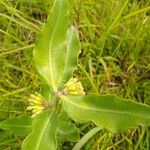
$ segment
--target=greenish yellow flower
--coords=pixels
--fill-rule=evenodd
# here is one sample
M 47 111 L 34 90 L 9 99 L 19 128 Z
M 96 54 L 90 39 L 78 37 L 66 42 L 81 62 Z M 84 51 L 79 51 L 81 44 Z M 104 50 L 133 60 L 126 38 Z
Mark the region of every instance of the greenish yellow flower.
M 45 102 L 46 102 L 43 96 L 40 94 L 36 92 L 34 93 L 36 94 L 31 94 L 29 100 L 28 98 L 29 106 L 28 105 L 27 110 L 31 110 L 32 112 L 32 116 L 30 117 L 34 118 L 35 117 L 42 112 L 45 108 Z
M 84 89 L 83 88 L 81 82 L 79 82 L 77 78 L 71 78 L 65 85 L 64 92 L 63 90 L 65 96 L 66 95 L 85 95 Z

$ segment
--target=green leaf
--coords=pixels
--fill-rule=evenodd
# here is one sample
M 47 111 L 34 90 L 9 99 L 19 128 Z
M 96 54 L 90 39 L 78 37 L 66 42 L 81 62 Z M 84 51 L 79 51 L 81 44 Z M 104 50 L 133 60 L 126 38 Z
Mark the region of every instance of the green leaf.
M 26 136 L 31 131 L 31 127 L 32 119 L 29 117 L 27 117 L 23 116 L 25 117 L 10 118 L 0 123 L 0 127 L 1 129 L 9 131 L 16 135 L 22 136 Z
M 98 127 L 96 127 L 92 129 L 83 136 L 76 144 L 72 149 L 73 150 L 80 150 L 87 141 L 95 135 L 93 134 L 95 134 L 102 129 Z
M 62 111 L 60 115 L 58 117 L 58 137 L 60 137 L 67 140 L 74 142 L 78 141 L 80 138 L 79 131 L 77 127 L 72 123 L 70 118 L 67 113 Z
M 77 65 L 78 58 L 80 51 L 80 44 L 77 31 L 72 25 L 68 30 L 67 33 L 67 46 L 64 59 L 63 65 L 64 67 L 61 74 L 60 83 L 66 83 L 68 79 L 72 77 L 73 71 L 76 69 Z
M 136 103 L 131 101 L 126 101 L 113 95 L 100 96 L 96 95 L 87 95 L 89 96 L 77 97 L 78 96 L 70 97 L 64 97 L 62 101 L 63 101 L 63 104 L 64 108 L 68 113 L 68 114 L 72 119 L 80 121 L 91 121 L 95 123 L 98 126 L 106 128 L 114 132 L 121 132 L 126 130 L 137 125 L 150 125 L 150 108 L 148 105 Z
M 55 92 L 61 86 L 63 82 L 65 82 L 72 76 L 72 72 L 73 72 L 77 65 L 77 58 L 79 54 L 80 46 L 76 30 L 72 27 L 68 30 L 68 22 L 69 18 L 68 7 L 68 0 L 56 0 L 56 1 L 45 25 L 44 26 L 40 35 L 36 43 L 33 56 L 34 61 L 37 69 L 41 75 L 53 89 Z
M 56 150 L 57 148 L 56 131 L 57 133 L 57 118 L 55 112 L 45 111 L 36 118 L 35 119 L 33 123 L 32 131 L 27 138 L 23 141 L 22 148 L 24 150 L 30 150 L 28 149 L 35 150 Z
M 79 131 L 77 127 L 72 123 L 69 121 L 61 121 L 60 123 L 59 121 L 58 131 L 58 135 L 61 136 L 61 137 L 73 142 L 78 141 L 80 138 Z
M 51 91 L 50 86 L 46 85 L 42 87 L 41 95 L 47 100 L 50 101 L 53 99 L 53 95 L 52 94 L 50 91 L 50 89 Z

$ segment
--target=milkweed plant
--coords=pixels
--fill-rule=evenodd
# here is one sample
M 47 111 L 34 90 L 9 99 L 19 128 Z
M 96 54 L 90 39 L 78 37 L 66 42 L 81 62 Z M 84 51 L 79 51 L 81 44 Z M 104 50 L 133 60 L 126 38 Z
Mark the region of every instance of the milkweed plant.
M 45 92 L 49 95 L 47 98 L 38 91 L 31 94 L 28 100 L 28 105 L 27 110 L 31 111 L 32 125 L 30 132 L 24 140 L 22 144 L 22 150 L 56 150 L 58 147 L 58 137 L 61 136 L 71 141 L 80 141 L 80 136 L 79 131 L 73 121 L 82 123 L 87 122 L 92 122 L 95 126 L 94 134 L 104 128 L 113 133 L 122 132 L 139 125 L 145 126 L 150 125 L 150 107 L 147 105 L 120 98 L 114 95 L 87 94 L 79 78 L 73 74 L 78 64 L 78 59 L 80 52 L 80 44 L 77 30 L 72 26 L 69 27 L 69 8 L 67 0 L 56 0 L 53 6 L 46 22 L 43 26 L 41 33 L 37 35 L 37 39 L 33 53 L 33 60 L 36 68 L 42 80 L 44 80 L 45 84 L 49 86 L 49 90 Z M 78 145 L 76 144 L 73 149 L 75 150 L 79 149 Z

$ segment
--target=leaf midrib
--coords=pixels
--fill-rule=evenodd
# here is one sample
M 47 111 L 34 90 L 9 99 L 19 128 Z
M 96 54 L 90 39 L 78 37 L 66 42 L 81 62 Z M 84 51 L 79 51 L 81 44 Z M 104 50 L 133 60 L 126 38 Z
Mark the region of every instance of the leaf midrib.
M 113 113 L 127 115 L 138 117 L 145 118 L 150 119 L 150 117 L 149 116 L 145 116 L 143 117 L 143 115 L 139 115 L 128 113 L 124 112 L 126 113 L 124 113 L 120 111 L 115 111 L 104 109 L 96 109 L 94 108 L 92 109 L 88 107 L 82 106 L 77 103 L 73 103 L 75 102 L 69 100 L 66 98 L 63 99 L 65 100 L 71 104 L 76 106 L 77 107 L 81 108 L 79 109 L 84 109 L 88 110 L 93 111 L 93 110 L 99 112 Z
M 35 150 L 37 149 L 38 150 L 39 150 L 39 147 L 43 136 L 46 130 L 52 115 L 52 112 L 49 116 L 49 119 L 48 117 L 47 121 L 44 122 L 44 125 L 42 129 L 41 134 L 38 135 L 40 135 L 38 139 L 39 139 L 36 143 L 38 144 L 36 145 Z
M 51 35 L 49 46 L 48 57 L 49 55 L 48 59 L 49 57 L 49 67 L 51 79 L 54 90 L 55 92 L 57 89 L 57 88 L 54 82 L 53 74 L 52 63 L 51 53 L 52 51 L 52 41 L 56 28 L 59 21 L 60 16 L 62 9 L 62 0 L 60 3 L 60 7 L 56 22 L 55 23 L 54 28 Z

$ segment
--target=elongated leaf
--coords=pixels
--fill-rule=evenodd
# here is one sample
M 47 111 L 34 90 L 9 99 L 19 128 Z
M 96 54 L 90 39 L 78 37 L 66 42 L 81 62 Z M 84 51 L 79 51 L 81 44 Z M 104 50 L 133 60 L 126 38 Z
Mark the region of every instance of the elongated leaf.
M 63 65 L 64 67 L 62 71 L 60 81 L 58 82 L 63 83 L 61 82 L 65 83 L 71 76 L 72 78 L 72 74 L 75 69 L 76 69 L 77 65 L 77 59 L 79 55 L 80 51 L 80 43 L 78 38 L 78 34 L 76 30 L 72 25 L 68 30 L 67 33 L 67 46 L 64 59 L 64 63 Z
M 89 96 L 77 97 L 64 97 L 62 101 L 63 101 L 63 105 L 65 110 L 67 111 L 69 116 L 73 119 L 80 121 L 91 121 L 93 122 L 98 126 L 106 128 L 114 132 L 121 132 L 126 130 L 137 125 L 150 125 L 150 107 L 146 105 L 137 103 L 130 101 L 126 101 L 119 98 L 113 95 L 102 96 L 94 95 L 87 95 Z
M 46 111 L 40 115 L 36 118 L 35 119 L 33 123 L 32 132 L 24 141 L 22 145 L 22 149 L 25 150 L 56 150 L 57 148 L 56 132 L 57 130 L 57 121 L 56 114 L 54 112 Z
M 27 117 L 23 116 L 25 117 L 10 118 L 0 123 L 0 127 L 1 129 L 9 131 L 16 135 L 22 136 L 26 136 L 31 130 L 31 125 L 32 121 L 30 117 Z
M 41 34 L 38 39 L 35 46 L 34 53 L 34 61 L 36 65 L 37 69 L 41 75 L 54 90 L 55 91 L 57 91 L 57 88 L 61 85 L 63 81 L 66 82 L 66 80 L 72 76 L 72 73 L 77 65 L 77 58 L 79 53 L 80 47 L 79 41 L 78 40 L 77 33 L 74 28 L 70 28 L 67 32 L 69 16 L 68 9 L 68 0 L 56 0 L 56 1 L 46 23 L 43 28 Z
M 95 134 L 102 129 L 98 127 L 96 127 L 94 128 L 84 135 L 76 144 L 73 148 L 72 150 L 80 150 L 83 146 L 90 138 L 94 136 L 94 134 Z

